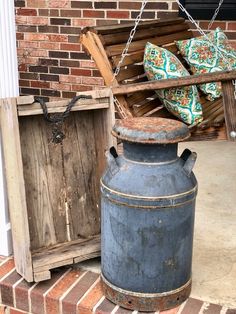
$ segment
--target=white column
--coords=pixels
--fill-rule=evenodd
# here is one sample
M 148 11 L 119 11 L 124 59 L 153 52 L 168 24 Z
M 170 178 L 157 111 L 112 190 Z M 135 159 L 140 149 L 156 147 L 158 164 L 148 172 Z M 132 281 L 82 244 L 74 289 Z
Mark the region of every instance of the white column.
M 19 95 L 18 74 L 17 60 L 16 43 L 15 15 L 14 10 L 14 0 L 0 0 L 0 98 L 15 97 Z M 9 217 L 8 212 L 6 192 L 6 185 L 4 177 L 4 167 L 3 162 L 2 147 L 0 142 L 0 255 L 10 255 L 12 252 L 12 245 L 10 227 Z

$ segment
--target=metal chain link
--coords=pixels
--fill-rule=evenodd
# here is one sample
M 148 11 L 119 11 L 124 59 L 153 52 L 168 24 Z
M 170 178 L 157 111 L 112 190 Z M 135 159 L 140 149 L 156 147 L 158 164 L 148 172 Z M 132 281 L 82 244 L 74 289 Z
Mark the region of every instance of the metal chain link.
M 136 29 L 139 23 L 142 16 L 142 14 L 146 5 L 148 1 L 149 0 L 143 0 L 140 11 L 136 18 L 134 22 L 134 26 L 132 30 L 130 32 L 128 40 L 124 49 L 121 55 L 121 59 L 119 61 L 113 76 L 112 81 L 113 82 L 116 76 L 119 74 L 121 66 L 123 62 L 125 57 L 127 56 L 129 48 L 130 45 L 136 32 Z
M 225 0 L 220 0 L 219 4 L 215 11 L 213 16 L 208 26 L 208 30 L 210 30 L 211 27 L 217 16 L 222 5 L 224 1 Z
M 191 23 L 193 23 L 201 35 L 203 35 L 206 40 L 217 50 L 219 54 L 222 58 L 227 64 L 229 70 L 233 70 L 233 69 L 229 61 L 219 49 L 208 37 L 207 35 L 197 23 L 184 7 L 179 1 L 180 0 L 176 0 L 177 3 L 179 7 L 186 15 Z M 234 94 L 235 100 L 236 98 L 236 80 L 232 80 L 232 82 L 234 86 L 235 89 Z M 219 5 L 217 9 L 220 7 Z M 222 2 L 221 5 L 223 2 L 222 0 Z
M 64 121 L 68 116 L 72 108 L 79 99 L 89 99 L 93 98 L 89 95 L 78 95 L 80 96 L 75 96 L 68 104 L 65 111 L 63 113 L 56 115 L 51 116 L 48 112 L 48 109 L 46 103 L 42 98 L 36 97 L 34 101 L 34 103 L 40 103 L 41 107 L 43 111 L 44 116 L 47 121 L 53 123 L 60 123 Z

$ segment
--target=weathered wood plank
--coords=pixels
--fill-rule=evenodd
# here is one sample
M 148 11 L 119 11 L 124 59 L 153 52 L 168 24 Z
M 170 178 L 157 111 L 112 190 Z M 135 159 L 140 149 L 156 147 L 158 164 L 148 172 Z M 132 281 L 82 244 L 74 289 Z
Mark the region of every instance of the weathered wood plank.
M 18 110 L 18 116 L 28 116 L 39 115 L 43 114 L 40 104 L 35 104 L 31 105 L 21 106 Z M 88 105 L 79 105 L 72 107 L 71 111 L 80 111 L 95 110 L 109 108 L 109 104 L 108 101 L 104 101 L 104 102 Z M 66 110 L 66 106 L 59 107 L 60 104 L 56 107 L 50 105 L 50 102 L 47 107 L 48 107 L 48 113 L 62 113 Z
M 236 108 L 235 87 L 232 82 L 233 81 L 223 81 L 222 83 L 223 101 L 225 117 L 225 120 L 227 129 L 227 133 L 228 139 L 232 141 L 236 141 Z M 235 76 L 234 79 L 236 78 Z
M 188 76 L 175 79 L 170 79 L 151 81 L 135 84 L 123 85 L 115 86 L 111 87 L 114 95 L 120 95 L 129 93 L 133 93 L 138 91 L 151 90 L 155 90 L 179 87 L 200 84 L 217 81 L 227 81 L 231 80 L 236 79 L 236 70 L 232 71 L 226 71 L 196 75 Z M 230 82 L 231 86 L 233 84 Z
M 134 22 L 126 22 L 128 23 L 120 24 L 116 24 L 112 25 L 104 26 L 91 27 L 83 29 L 82 32 L 85 33 L 89 30 L 89 31 L 93 31 L 102 34 L 108 34 L 120 32 L 131 31 L 134 26 Z M 175 24 L 184 23 L 185 19 L 183 18 L 169 18 L 171 19 L 159 20 L 143 21 L 139 23 L 138 28 L 138 30 L 153 27 L 157 27 L 162 26 Z
M 92 56 L 100 72 L 104 79 L 106 85 L 109 86 L 118 84 L 117 80 L 112 78 L 114 75 L 109 61 L 106 55 L 105 51 L 101 51 L 101 47 L 103 46 L 97 44 L 100 39 L 99 38 L 96 34 L 92 34 L 91 32 L 87 32 L 86 34 L 82 34 L 80 38 L 81 42 Z M 123 96 L 121 97 L 117 97 L 118 102 L 116 105 L 120 117 L 124 118 L 131 117 L 133 116 Z
M 124 69 L 121 69 L 119 73 L 116 78 L 118 82 L 122 82 L 123 81 L 131 78 L 136 77 L 139 75 L 140 75 L 144 74 L 144 70 L 143 65 L 131 65 Z
M 54 144 L 52 141 L 52 125 L 45 121 L 44 116 L 37 116 L 33 117 L 26 117 L 20 118 L 20 130 L 22 153 L 26 195 L 31 245 L 31 249 L 34 250 L 43 247 L 47 247 L 59 242 L 64 242 L 68 240 L 66 230 L 66 210 L 65 206 L 66 198 L 66 190 L 63 171 L 62 148 L 61 144 Z
M 7 190 L 11 223 L 12 232 L 15 263 L 17 271 L 28 281 L 33 281 L 33 273 L 32 266 L 30 242 L 29 228 L 25 190 L 25 183 L 23 173 L 23 165 L 21 151 L 19 128 L 18 123 L 16 99 L 10 98 L 12 99 L 1 99 L 0 102 L 0 124 L 5 168 L 5 172 L 7 184 Z
M 205 130 L 203 130 L 197 129 L 192 132 L 190 138 L 189 137 L 187 141 L 200 141 L 225 140 L 227 139 L 227 136 L 225 127 L 224 126 L 219 128 L 214 128 L 212 127 Z
M 18 105 L 32 104 L 34 101 L 34 96 L 20 96 L 16 98 L 17 104 Z
M 149 40 L 151 40 L 152 37 L 172 34 L 177 32 L 182 31 L 189 29 L 189 25 L 186 23 L 180 23 L 182 24 L 177 24 L 157 27 L 156 25 L 151 26 L 147 29 L 143 29 L 137 30 L 133 38 L 133 41 L 144 39 Z M 115 44 L 126 43 L 127 39 L 129 38 L 130 32 L 121 32 L 113 34 L 101 35 L 101 40 L 105 46 L 113 45 Z
M 100 236 L 96 236 L 88 239 L 80 239 L 76 241 L 72 241 L 68 243 L 62 244 L 59 246 L 54 247 L 45 249 L 33 254 L 32 258 L 33 260 L 34 270 L 36 273 L 38 269 L 41 273 L 42 271 L 54 268 L 54 265 L 58 265 L 62 260 L 66 260 L 72 258 L 76 258 L 80 256 L 85 256 L 89 257 L 90 254 L 94 256 L 94 254 L 100 255 Z
M 186 31 L 182 31 L 173 34 L 161 36 L 159 37 L 153 37 L 150 41 L 151 43 L 156 45 L 161 46 L 165 44 L 174 42 L 176 40 L 182 40 L 186 39 L 191 38 L 192 34 L 191 32 Z M 124 49 L 126 45 L 124 44 L 118 44 L 116 45 L 106 46 L 105 50 L 109 58 L 116 55 L 120 55 Z M 131 52 L 139 50 L 144 49 L 145 45 L 146 45 L 147 41 L 146 39 L 143 40 L 135 41 L 130 44 L 129 48 L 129 52 Z

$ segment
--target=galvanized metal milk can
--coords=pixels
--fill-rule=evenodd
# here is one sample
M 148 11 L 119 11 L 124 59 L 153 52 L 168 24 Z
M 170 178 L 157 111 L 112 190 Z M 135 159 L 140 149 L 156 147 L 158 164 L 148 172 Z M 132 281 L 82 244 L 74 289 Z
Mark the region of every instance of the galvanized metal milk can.
M 106 297 L 115 303 L 126 308 L 141 311 L 153 311 L 169 309 L 181 304 L 190 295 L 191 285 L 191 272 L 195 201 L 197 190 L 197 181 L 192 171 L 196 158 L 196 153 L 186 149 L 179 158 L 177 154 L 178 143 L 188 138 L 190 134 L 187 126 L 181 122 L 173 120 L 158 118 L 131 118 L 117 121 L 113 129 L 112 134 L 123 141 L 123 155 L 118 156 L 113 147 L 108 154 L 108 167 L 101 180 L 102 202 L 102 284 Z

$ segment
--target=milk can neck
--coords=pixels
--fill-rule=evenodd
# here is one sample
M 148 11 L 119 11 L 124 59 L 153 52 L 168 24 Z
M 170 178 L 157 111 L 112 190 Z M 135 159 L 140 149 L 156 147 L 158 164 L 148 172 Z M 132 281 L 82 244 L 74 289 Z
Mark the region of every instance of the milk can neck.
M 147 162 L 154 163 L 165 162 L 169 162 L 175 160 L 177 157 L 177 153 L 178 145 L 177 143 L 171 144 L 147 144 L 135 143 L 124 141 L 123 140 L 123 145 L 124 157 L 130 160 L 140 162 Z

